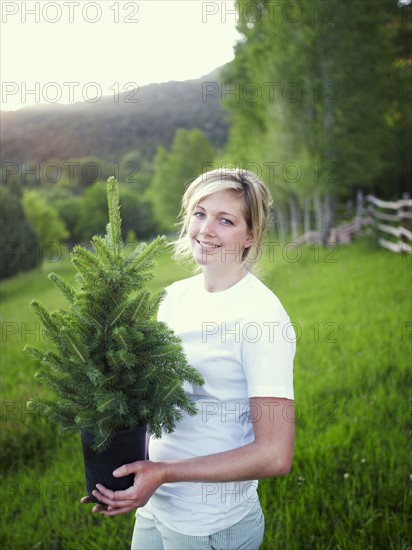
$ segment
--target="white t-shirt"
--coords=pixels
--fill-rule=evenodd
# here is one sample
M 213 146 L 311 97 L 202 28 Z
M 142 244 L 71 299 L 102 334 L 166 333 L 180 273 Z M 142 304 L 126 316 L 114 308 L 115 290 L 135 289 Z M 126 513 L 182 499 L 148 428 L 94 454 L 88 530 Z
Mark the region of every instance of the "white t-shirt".
M 166 322 L 182 340 L 188 363 L 197 368 L 205 380 L 204 386 L 195 386 L 185 383 L 184 388 L 196 403 L 199 412 L 193 417 L 185 413 L 173 433 L 163 435 L 161 439 L 150 439 L 149 456 L 152 461 L 183 459 L 217 453 L 244 446 L 254 440 L 252 421 L 260 412 L 249 408 L 249 397 L 276 397 L 293 399 L 293 360 L 295 352 L 295 334 L 289 318 L 277 297 L 254 274 L 248 273 L 241 281 L 224 291 L 212 293 L 204 290 L 203 274 L 171 284 L 159 308 L 158 320 Z M 245 517 L 257 499 L 257 480 L 221 483 L 201 482 L 163 483 L 151 498 L 145 507 L 168 528 L 187 535 L 206 536 L 231 526 Z

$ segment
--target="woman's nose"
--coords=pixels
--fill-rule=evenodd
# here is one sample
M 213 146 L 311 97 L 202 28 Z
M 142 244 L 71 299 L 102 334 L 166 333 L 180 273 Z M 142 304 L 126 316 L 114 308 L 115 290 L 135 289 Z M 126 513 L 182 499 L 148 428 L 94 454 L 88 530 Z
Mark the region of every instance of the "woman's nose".
M 214 232 L 212 221 L 209 219 L 205 219 L 204 218 L 203 223 L 200 228 L 200 233 L 205 236 L 213 236 Z

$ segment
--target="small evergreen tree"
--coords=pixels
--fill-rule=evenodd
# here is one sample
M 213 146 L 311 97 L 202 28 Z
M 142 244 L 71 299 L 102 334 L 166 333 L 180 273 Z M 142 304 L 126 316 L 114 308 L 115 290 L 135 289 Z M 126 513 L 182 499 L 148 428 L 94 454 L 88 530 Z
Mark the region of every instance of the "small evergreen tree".
M 187 363 L 180 340 L 167 325 L 152 319 L 164 292 L 151 293 L 144 286 L 153 275 L 153 257 L 166 240 L 160 236 L 149 245 L 140 242 L 132 252 L 122 243 L 118 182 L 113 178 L 109 178 L 107 185 L 109 221 L 105 238 L 94 236 L 91 241 L 94 253 L 80 246 L 74 248 L 71 259 L 77 271 L 78 290 L 71 287 L 57 274 L 52 273 L 48 276 L 70 302 L 69 309 L 49 312 L 36 300 L 32 301 L 31 306 L 42 322 L 45 335 L 51 342 L 52 350 L 44 352 L 26 346 L 26 350 L 40 360 L 46 368 L 37 374 L 38 379 L 52 390 L 56 399 L 32 399 L 27 406 L 38 408 L 49 420 L 57 423 L 62 433 L 67 430 L 90 431 L 95 437 L 94 450 L 104 450 L 116 432 L 146 424 L 150 433 L 158 438 L 163 431 L 171 432 L 181 417 L 181 409 L 192 415 L 196 412 L 194 403 L 183 390 L 182 383 L 203 384 L 201 375 Z

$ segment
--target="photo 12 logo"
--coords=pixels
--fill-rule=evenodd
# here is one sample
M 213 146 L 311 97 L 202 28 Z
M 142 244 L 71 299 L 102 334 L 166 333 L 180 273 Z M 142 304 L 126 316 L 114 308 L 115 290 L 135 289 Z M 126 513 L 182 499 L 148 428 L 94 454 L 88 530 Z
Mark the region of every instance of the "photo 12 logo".
M 21 504 L 33 504 L 33 502 L 43 502 L 48 504 L 65 502 L 75 503 L 79 501 L 79 497 L 84 489 L 83 483 L 72 481 L 59 481 L 43 483 L 34 481 L 28 482 L 7 481 L 0 484 L 0 494 L 3 503 L 9 498 L 14 499 L 18 498 Z
M 275 1 L 261 2 L 202 2 L 202 22 L 206 23 L 217 18 L 222 23 L 238 23 L 242 21 L 250 28 L 263 19 L 271 23 L 282 21 L 287 24 L 298 24 L 307 14 L 313 23 L 318 23 L 333 27 L 340 22 L 339 10 L 340 6 L 338 1 L 334 0 L 317 0 L 307 1 L 304 9 L 300 2 L 296 1 L 273 0 Z
M 80 177 L 87 185 L 103 179 L 103 174 L 105 170 L 109 169 L 115 178 L 125 183 L 130 183 L 135 182 L 139 171 L 139 165 L 135 162 L 129 161 L 121 164 L 118 162 L 109 163 L 105 167 L 94 161 L 89 161 L 83 164 L 76 161 L 50 161 L 42 163 L 38 162 L 32 163 L 19 163 L 5 161 L 1 163 L 1 183 L 7 185 L 9 181 L 17 177 L 23 185 L 28 185 L 55 184 L 65 178 L 71 185 Z
M 89 103 L 97 103 L 103 98 L 112 99 L 114 103 L 139 103 L 138 92 L 139 94 L 139 85 L 135 82 L 128 82 L 124 84 L 116 82 L 106 87 L 95 81 L 83 83 L 71 81 L 61 83 L 54 81 L 43 83 L 38 81 L 34 82 L 3 81 L 1 87 L 1 98 L 2 104 L 7 105 L 11 98 L 19 98 L 21 103 L 45 103 L 50 104 L 61 103 L 72 104 L 81 101 Z
M 304 87 L 299 82 L 287 81 L 289 82 L 271 81 L 263 82 L 263 83 L 251 81 L 247 82 L 239 82 L 239 81 L 227 83 L 223 82 L 210 81 L 202 83 L 202 102 L 206 103 L 209 97 L 218 96 L 222 103 L 231 102 L 238 103 L 242 102 L 255 103 L 262 101 L 266 104 L 282 101 L 289 103 L 296 103 L 303 100 L 315 103 L 338 103 L 339 93 L 338 85 L 332 81 L 327 81 L 323 82 L 315 81 L 308 86 Z
M 95 24 L 101 21 L 116 23 L 130 23 L 134 24 L 139 23 L 138 13 L 139 11 L 139 3 L 130 1 L 124 2 L 111 2 L 107 1 L 91 2 L 65 1 L 61 2 L 27 1 L 3 1 L 1 4 L 1 20 L 3 24 L 13 21 L 17 21 L 21 23 L 44 23 L 55 24 L 63 22 L 72 24 L 83 22 L 91 24 Z

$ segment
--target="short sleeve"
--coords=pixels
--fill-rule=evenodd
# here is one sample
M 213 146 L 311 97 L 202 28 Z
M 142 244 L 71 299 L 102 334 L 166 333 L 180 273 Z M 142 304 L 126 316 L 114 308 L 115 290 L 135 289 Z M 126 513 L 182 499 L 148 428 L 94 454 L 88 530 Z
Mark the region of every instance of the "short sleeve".
M 250 316 L 248 321 L 243 324 L 242 331 L 242 346 L 241 353 L 243 366 L 247 383 L 248 397 L 276 397 L 294 399 L 293 378 L 293 364 L 296 348 L 296 338 L 292 323 L 282 305 L 278 304 L 273 307 L 267 306 Z

